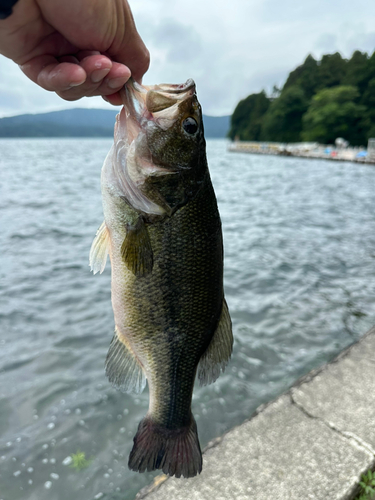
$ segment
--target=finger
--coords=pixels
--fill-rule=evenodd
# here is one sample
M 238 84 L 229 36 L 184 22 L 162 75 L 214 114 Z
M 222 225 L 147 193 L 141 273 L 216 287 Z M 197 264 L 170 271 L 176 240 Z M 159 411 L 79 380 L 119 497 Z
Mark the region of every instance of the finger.
M 97 72 L 104 71 L 101 69 L 97 69 L 95 65 L 95 61 L 99 56 L 91 56 L 81 61 L 80 63 L 88 76 L 86 80 L 82 85 L 59 91 L 58 95 L 64 99 L 70 101 L 77 100 L 84 96 L 109 95 L 114 93 L 123 87 L 123 86 L 130 77 L 130 69 L 123 65 L 118 63 L 113 63 L 106 58 L 112 66 L 106 76 L 98 82 L 93 82 L 92 77 L 98 74 Z
M 135 30 L 132 37 L 128 37 L 127 43 L 124 42 L 121 47 L 114 52 L 110 50 L 108 52 L 112 59 L 127 66 L 130 70 L 133 78 L 140 83 L 141 83 L 143 75 L 145 74 L 149 67 L 150 63 L 150 55 L 148 50 L 137 32 Z
M 79 2 L 69 1 L 67 7 L 66 2 L 52 2 L 48 0 L 38 0 L 38 4 L 42 9 L 44 18 L 49 25 L 53 26 L 62 37 L 75 47 L 83 50 L 90 49 L 98 50 L 103 53 L 107 53 L 112 60 L 126 65 L 130 70 L 134 78 L 139 82 L 148 68 L 150 59 L 149 53 L 136 28 L 129 4 L 126 0 L 101 1 L 83 0 Z M 66 51 L 58 55 L 70 53 Z M 57 52 L 48 51 L 49 54 Z
M 81 50 L 75 54 L 79 61 L 81 61 L 86 58 L 95 55 L 100 55 L 102 54 L 98 51 Z
M 65 56 L 59 57 L 58 60 L 60 63 L 63 62 L 71 63 L 75 64 L 79 64 L 79 61 L 75 56 L 71 55 L 67 55 Z
M 48 55 L 43 55 L 32 59 L 20 66 L 22 71 L 33 81 L 46 90 L 55 91 L 59 91 L 81 85 L 86 81 L 87 74 L 80 65 L 68 62 L 59 62 L 55 57 Z
M 123 1 L 123 18 L 118 18 L 118 32 L 121 32 L 121 26 L 124 32 L 125 36 L 114 41 L 115 43 L 109 48 L 108 52 L 112 59 L 129 67 L 133 78 L 140 83 L 150 64 L 150 54 L 137 30 L 132 12 L 128 3 Z M 124 21 L 124 26 L 121 25 L 121 21 Z
M 110 95 L 115 93 L 119 91 L 125 84 L 129 79 L 131 75 L 130 69 L 126 66 L 119 63 L 113 62 L 112 65 L 111 71 L 98 89 L 100 95 Z
M 107 102 L 115 106 L 121 106 L 123 103 L 121 96 L 119 92 L 117 92 L 115 93 L 110 95 L 102 96 L 103 99 Z
M 89 55 L 85 57 L 80 60 L 80 64 L 88 76 L 86 83 L 88 92 L 90 90 L 90 86 L 92 91 L 96 89 L 102 82 L 104 78 L 108 75 L 112 68 L 112 61 L 107 57 L 99 53 L 97 54 Z M 80 58 L 81 53 L 76 55 Z M 92 87 L 91 83 L 96 85 L 93 86 Z

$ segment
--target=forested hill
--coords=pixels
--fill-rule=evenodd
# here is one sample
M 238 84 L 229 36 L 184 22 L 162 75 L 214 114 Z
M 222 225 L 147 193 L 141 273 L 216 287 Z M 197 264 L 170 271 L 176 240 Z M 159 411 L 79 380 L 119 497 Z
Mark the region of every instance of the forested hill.
M 120 108 L 111 110 L 101 109 L 92 109 L 77 108 L 71 109 L 39 114 L 29 114 L 13 116 L 0 119 L 0 137 L 113 137 L 115 118 Z M 228 132 L 229 126 L 230 116 L 213 117 L 204 115 L 203 118 L 206 138 L 225 138 Z
M 303 63 L 290 73 L 282 89 L 274 88 L 273 96 L 267 96 L 264 91 L 250 95 L 238 104 L 231 118 L 230 138 L 251 141 L 297 142 L 304 141 L 315 141 L 325 144 L 332 144 L 337 137 L 342 137 L 354 145 L 367 145 L 368 138 L 375 137 L 375 51 L 371 56 L 356 50 L 350 59 L 345 59 L 338 53 L 324 55 L 318 62 L 310 54 Z

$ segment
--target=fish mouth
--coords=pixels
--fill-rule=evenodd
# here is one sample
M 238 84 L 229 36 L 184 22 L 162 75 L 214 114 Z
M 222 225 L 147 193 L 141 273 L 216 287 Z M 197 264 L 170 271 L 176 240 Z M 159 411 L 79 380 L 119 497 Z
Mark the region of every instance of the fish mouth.
M 136 133 L 136 128 L 141 129 L 145 129 L 148 122 L 152 121 L 163 130 L 168 129 L 178 117 L 179 113 L 179 105 L 187 100 L 196 99 L 196 87 L 195 83 L 191 78 L 182 84 L 161 84 L 149 86 L 144 86 L 131 79 L 130 79 L 123 88 L 120 93 L 124 106 L 124 117 L 129 124 L 128 131 L 130 135 L 129 139 L 133 140 Z
M 138 83 L 131 78 L 124 86 L 120 92 L 123 103 L 123 108 L 116 118 L 115 133 L 115 143 L 124 145 L 129 149 L 137 143 L 137 147 L 141 152 L 142 159 L 138 159 L 138 163 L 146 176 L 157 176 L 175 174 L 182 169 L 164 168 L 159 165 L 155 165 L 144 143 L 147 136 L 147 131 L 152 124 L 163 130 L 168 130 L 180 117 L 182 108 L 187 106 L 196 99 L 196 84 L 191 78 L 182 84 L 160 84 L 149 86 L 145 86 Z
M 166 131 L 179 118 L 180 106 L 186 105 L 196 99 L 196 87 L 195 83 L 191 78 L 182 84 L 160 84 L 149 86 L 145 86 L 138 83 L 131 78 L 120 91 L 121 98 L 123 102 L 123 107 L 118 116 L 117 114 L 114 135 L 115 143 L 120 141 L 128 147 L 135 141 L 142 131 L 146 131 L 150 123 L 153 123 L 161 129 Z
M 178 174 L 184 167 L 173 168 L 158 164 L 154 159 L 148 146 L 148 133 L 156 127 L 166 132 L 176 121 L 180 119 L 185 107 L 197 100 L 194 81 L 190 79 L 183 84 L 162 84 L 150 86 L 144 86 L 130 79 L 122 89 L 120 93 L 124 106 L 116 118 L 114 138 L 114 153 L 112 165 L 112 178 L 116 180 L 116 184 L 124 197 L 130 204 L 134 208 L 148 214 L 161 215 L 165 213 L 165 207 L 147 198 L 142 188 L 147 178 L 153 177 L 168 176 Z

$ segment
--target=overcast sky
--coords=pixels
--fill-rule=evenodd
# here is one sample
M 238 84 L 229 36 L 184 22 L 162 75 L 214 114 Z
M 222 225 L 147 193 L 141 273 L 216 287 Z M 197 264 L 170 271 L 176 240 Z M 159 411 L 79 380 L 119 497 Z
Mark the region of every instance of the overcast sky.
M 375 3 L 367 0 L 312 0 L 306 1 L 284 0 L 130 0 L 138 29 L 151 53 L 151 66 L 144 78 L 144 83 L 180 83 L 191 77 L 196 81 L 198 96 L 205 114 L 218 115 L 231 114 L 239 100 L 254 92 L 264 89 L 269 92 L 275 84 L 281 87 L 290 71 L 303 62 L 309 52 L 319 59 L 322 54 L 338 51 L 345 57 L 349 57 L 357 49 L 371 53 L 375 50 Z M 43 112 L 71 107 L 111 107 L 99 98 L 87 98 L 71 103 L 62 100 L 54 94 L 43 90 L 28 80 L 14 63 L 0 56 L 0 116 Z

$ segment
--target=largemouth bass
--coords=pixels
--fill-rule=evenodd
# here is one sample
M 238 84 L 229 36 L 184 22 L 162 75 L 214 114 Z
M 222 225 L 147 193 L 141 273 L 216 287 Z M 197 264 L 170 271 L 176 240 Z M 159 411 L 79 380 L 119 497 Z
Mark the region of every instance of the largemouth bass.
M 221 223 L 207 165 L 201 107 L 197 99 L 194 82 L 190 80 L 181 85 L 160 85 L 145 87 L 129 80 L 122 92 L 124 106 L 116 119 L 114 143 L 104 163 L 101 179 L 104 214 L 104 220 L 93 242 L 90 255 L 90 265 L 94 272 L 102 272 L 109 253 L 112 270 L 112 300 L 115 322 L 115 332 L 106 360 L 106 372 L 112 384 L 126 392 L 140 392 L 149 381 L 149 411 L 139 425 L 129 459 L 129 469 L 141 472 L 159 469 L 169 475 L 191 477 L 202 471 L 202 457 L 195 420 L 191 411 L 192 392 L 196 375 L 202 385 L 213 382 L 224 369 L 231 355 L 233 341 L 230 317 L 223 293 L 223 251 Z

